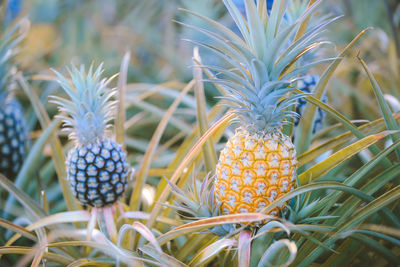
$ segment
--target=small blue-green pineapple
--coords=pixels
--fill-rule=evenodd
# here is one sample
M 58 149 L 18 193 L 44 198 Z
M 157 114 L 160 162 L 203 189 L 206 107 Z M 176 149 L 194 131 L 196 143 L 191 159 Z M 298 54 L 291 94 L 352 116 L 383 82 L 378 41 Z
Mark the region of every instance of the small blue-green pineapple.
M 300 80 L 297 85 L 297 88 L 305 93 L 312 93 L 313 90 L 315 86 L 319 80 L 319 77 L 316 75 L 307 75 L 304 79 Z M 317 110 L 315 119 L 312 133 L 314 134 L 318 132 L 322 127 L 324 122 L 325 115 L 326 115 L 324 111 L 322 109 L 318 108 Z M 301 117 L 303 113 L 303 111 L 307 102 L 304 98 L 300 98 L 297 100 L 296 109 L 296 113 L 298 113 Z M 295 117 L 294 125 L 297 126 L 299 123 L 300 117 Z M 322 102 L 326 103 L 327 101 L 326 95 L 324 95 L 322 99 Z
M 2 33 L 0 39 L 0 173 L 9 178 L 14 178 L 22 165 L 25 153 L 27 141 L 26 127 L 23 115 L 23 110 L 17 99 L 13 97 L 13 95 L 10 89 L 12 84 L 12 69 L 15 68 L 12 61 L 17 52 L 17 45 L 24 37 L 29 25 L 28 20 L 21 20 L 12 27 Z
M 55 70 L 59 83 L 71 100 L 56 96 L 52 96 L 52 102 L 58 104 L 65 130 L 69 132 L 69 138 L 75 142 L 75 146 L 69 151 L 66 162 L 69 183 L 74 194 L 82 205 L 89 205 L 93 207 L 103 207 L 114 204 L 123 194 L 127 185 L 128 169 L 126 154 L 118 143 L 107 137 L 107 132 L 115 110 L 115 101 L 110 101 L 116 90 L 107 90 L 107 85 L 112 79 L 101 79 L 102 64 L 94 72 L 91 66 L 87 74 L 83 66 L 79 70 L 74 66 L 68 70 L 70 77 L 70 81 Z

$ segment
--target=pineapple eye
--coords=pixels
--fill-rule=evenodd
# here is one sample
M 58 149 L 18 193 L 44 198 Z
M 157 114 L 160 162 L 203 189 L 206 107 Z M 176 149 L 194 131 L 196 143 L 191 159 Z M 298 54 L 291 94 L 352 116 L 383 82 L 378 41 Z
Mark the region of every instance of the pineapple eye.
M 112 153 L 112 159 L 115 161 L 119 161 L 120 159 L 119 153 L 115 150 L 113 150 Z
M 106 195 L 106 201 L 109 202 L 113 202 L 115 198 L 116 198 L 114 193 L 110 192 Z
M 114 174 L 113 172 L 112 177 L 111 183 L 115 185 L 120 179 L 120 178 L 119 174 L 115 173 Z
M 106 167 L 107 171 L 112 172 L 114 171 L 115 167 L 114 163 L 112 161 L 108 161 L 106 165 Z
M 110 157 L 110 153 L 109 150 L 103 148 L 101 152 L 101 156 L 106 159 L 108 159 Z
M 96 176 L 97 174 L 97 168 L 95 166 L 91 165 L 90 164 L 87 168 L 87 174 L 90 176 Z
M 122 163 L 121 162 L 117 162 L 116 166 L 115 170 L 116 168 L 116 172 L 119 172 L 117 173 L 122 172 L 123 168 Z
M 103 194 L 107 193 L 107 190 L 108 192 L 111 188 L 109 184 L 108 183 L 104 183 L 102 184 L 101 184 L 100 188 L 100 192 Z
M 85 184 L 83 183 L 78 183 L 76 187 L 77 191 L 80 193 L 84 193 L 86 191 Z
M 79 182 L 83 182 L 87 179 L 86 178 L 85 172 L 80 170 L 80 172 L 79 170 L 76 176 L 76 178 Z
M 110 177 L 109 176 L 108 172 L 106 171 L 100 171 L 100 178 L 99 176 L 100 181 L 108 181 Z
M 93 153 L 89 151 L 86 156 L 85 158 L 87 162 L 88 163 L 92 163 L 94 161 L 95 157 L 94 153 Z
M 100 148 L 98 144 L 94 144 L 91 149 L 92 152 L 97 155 L 100 153 Z
M 116 192 L 119 194 L 123 192 L 124 188 L 124 186 L 120 183 L 119 182 L 116 186 Z
M 84 146 L 80 148 L 79 151 L 79 156 L 81 157 L 85 157 L 87 152 L 88 152 L 88 149 Z
M 10 152 L 10 150 L 8 146 L 4 146 L 3 148 L 2 146 L 2 153 L 7 154 L 11 153 Z
M 88 179 L 88 183 L 87 181 L 89 187 L 94 188 L 98 186 L 98 181 L 97 183 L 96 177 L 89 177 Z
M 10 127 L 12 127 L 14 123 L 12 119 L 10 118 L 9 117 L 6 121 L 6 125 Z
M 95 163 L 96 167 L 100 169 L 104 167 L 105 163 L 105 162 L 104 158 L 99 155 L 97 157 L 96 155 Z

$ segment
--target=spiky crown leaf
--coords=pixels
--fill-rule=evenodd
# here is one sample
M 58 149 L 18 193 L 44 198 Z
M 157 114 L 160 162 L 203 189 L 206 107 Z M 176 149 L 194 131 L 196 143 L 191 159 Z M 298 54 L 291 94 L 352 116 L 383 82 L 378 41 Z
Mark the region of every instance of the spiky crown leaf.
M 57 81 L 71 100 L 56 96 L 51 96 L 51 102 L 56 103 L 61 114 L 57 116 L 63 119 L 64 126 L 64 130 L 69 132 L 69 138 L 77 141 L 81 144 L 87 144 L 92 143 L 105 136 L 105 132 L 110 126 L 109 122 L 114 118 L 114 114 L 116 101 L 111 101 L 111 98 L 116 94 L 116 89 L 108 89 L 107 86 L 116 75 L 109 78 L 101 78 L 103 70 L 101 63 L 94 72 L 92 64 L 86 74 L 85 66 L 81 65 L 79 70 L 74 66 L 67 68 L 70 78 L 69 80 L 57 71 L 53 70 L 57 77 Z
M 324 27 L 335 19 L 330 19 L 308 29 L 301 38 L 294 40 L 295 34 L 301 25 L 315 10 L 322 0 L 317 1 L 293 22 L 284 22 L 284 17 L 288 4 L 288 0 L 275 0 L 271 11 L 268 15 L 266 0 L 259 0 L 256 5 L 253 0 L 245 0 L 246 19 L 231 0 L 223 0 L 223 1 L 241 34 L 235 33 L 226 27 L 205 17 L 190 11 L 186 11 L 208 22 L 213 30 L 186 25 L 205 34 L 213 39 L 214 43 L 210 44 L 194 41 L 192 42 L 210 49 L 218 56 L 225 60 L 230 66 L 226 68 L 211 66 L 202 66 L 214 72 L 215 76 L 209 80 L 215 83 L 221 85 L 225 92 L 224 98 L 230 101 L 239 121 L 249 132 L 262 132 L 273 131 L 287 122 L 289 117 L 298 116 L 295 112 L 290 111 L 288 107 L 294 104 L 299 96 L 288 96 L 289 92 L 293 90 L 292 85 L 296 80 L 297 75 L 306 71 L 312 67 L 327 60 L 316 61 L 299 67 L 296 63 L 305 53 L 326 42 L 317 42 L 323 32 Z
M 14 65 L 10 62 L 14 58 L 18 51 L 17 46 L 25 37 L 28 32 L 30 23 L 26 18 L 20 20 L 13 25 L 6 29 L 2 33 L 0 39 L 0 105 L 4 101 L 8 94 L 7 87 L 9 85 L 11 74 L 11 70 Z
M 192 181 L 192 185 L 188 187 L 186 191 L 182 190 L 167 179 L 166 180 L 171 187 L 171 191 L 177 199 L 173 205 L 163 204 L 166 206 L 176 209 L 182 216 L 186 218 L 188 222 L 201 219 L 213 217 L 220 215 L 219 210 L 220 206 L 216 204 L 214 196 L 214 189 L 213 180 L 208 174 L 201 183 L 195 178 L 195 174 L 193 172 Z M 234 225 L 230 224 L 212 227 L 210 231 L 220 236 L 224 236 L 234 231 L 235 229 Z M 182 215 L 187 214 L 188 216 Z

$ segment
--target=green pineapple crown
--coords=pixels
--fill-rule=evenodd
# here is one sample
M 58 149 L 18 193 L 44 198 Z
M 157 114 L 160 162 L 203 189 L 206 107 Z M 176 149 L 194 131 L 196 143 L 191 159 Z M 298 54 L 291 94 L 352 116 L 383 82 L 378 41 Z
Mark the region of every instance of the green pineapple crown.
M 8 28 L 3 30 L 0 39 L 0 104 L 3 104 L 3 102 L 9 94 L 8 87 L 10 80 L 13 66 L 12 62 L 11 62 L 18 52 L 17 46 L 25 37 L 28 32 L 30 23 L 27 19 L 22 19 L 17 22 Z
M 116 75 L 109 78 L 101 78 L 103 70 L 101 63 L 94 72 L 92 64 L 86 73 L 85 68 L 82 64 L 78 70 L 75 66 L 67 69 L 71 80 L 69 80 L 57 71 L 53 70 L 57 77 L 57 81 L 71 100 L 56 96 L 52 96 L 51 102 L 57 104 L 61 114 L 57 116 L 63 119 L 64 126 L 64 130 L 70 133 L 69 138 L 77 141 L 81 144 L 87 144 L 95 142 L 105 136 L 107 129 L 111 127 L 109 123 L 114 117 L 116 101 L 111 101 L 111 99 L 116 93 L 116 89 L 108 89 L 107 86 Z
M 221 85 L 224 91 L 224 98 L 230 102 L 242 126 L 250 132 L 258 133 L 273 132 L 298 114 L 288 108 L 302 95 L 288 94 L 294 89 L 293 84 L 298 80 L 297 75 L 305 72 L 316 65 L 327 61 L 323 60 L 300 66 L 295 63 L 309 51 L 327 42 L 316 42 L 321 36 L 325 27 L 335 19 L 330 19 L 310 28 L 298 40 L 294 38 L 301 25 L 315 10 L 322 0 L 317 1 L 305 11 L 293 22 L 284 19 L 288 6 L 288 0 L 275 0 L 271 11 L 268 15 L 266 0 L 259 0 L 256 5 L 253 0 L 245 0 L 246 19 L 231 0 L 223 0 L 240 33 L 237 34 L 223 25 L 190 11 L 186 11 L 206 21 L 212 26 L 212 30 L 190 26 L 188 26 L 212 38 L 214 44 L 208 44 L 196 41 L 192 42 L 210 49 L 218 56 L 225 60 L 230 65 L 226 68 L 211 66 L 202 66 L 216 74 L 209 81 Z

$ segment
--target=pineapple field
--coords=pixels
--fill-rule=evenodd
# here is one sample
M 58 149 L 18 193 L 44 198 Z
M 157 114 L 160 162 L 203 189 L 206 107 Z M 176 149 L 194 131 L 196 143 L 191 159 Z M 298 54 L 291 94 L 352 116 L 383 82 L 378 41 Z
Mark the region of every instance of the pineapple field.
M 400 3 L 396 0 L 108 0 L 3 0 L 0 7 L 0 266 L 233 266 L 244 267 L 285 266 L 400 266 Z

